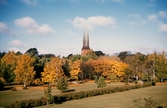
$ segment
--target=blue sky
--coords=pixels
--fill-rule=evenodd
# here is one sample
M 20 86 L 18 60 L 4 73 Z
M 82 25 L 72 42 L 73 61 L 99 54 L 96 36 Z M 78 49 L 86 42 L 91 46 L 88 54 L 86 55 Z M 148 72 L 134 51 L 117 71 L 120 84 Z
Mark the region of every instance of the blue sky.
M 68 54 L 80 54 L 81 52 L 83 37 L 84 29 L 89 31 L 90 48 L 94 50 L 100 50 L 107 54 L 117 53 L 121 51 L 130 51 L 133 53 L 140 52 L 146 54 L 151 53 L 155 50 L 159 52 L 165 50 L 167 53 L 167 0 L 0 0 L 0 52 L 5 51 L 6 52 L 10 50 L 19 51 L 23 53 L 30 48 L 37 48 L 40 54 L 52 53 L 52 54 L 64 56 L 68 56 Z

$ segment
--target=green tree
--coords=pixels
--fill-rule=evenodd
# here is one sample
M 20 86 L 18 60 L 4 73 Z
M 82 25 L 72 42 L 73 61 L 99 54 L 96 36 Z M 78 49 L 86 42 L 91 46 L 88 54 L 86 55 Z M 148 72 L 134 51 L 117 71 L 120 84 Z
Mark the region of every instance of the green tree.
M 29 55 L 25 54 L 23 55 L 21 55 L 19 60 L 18 58 L 18 62 L 15 71 L 14 69 L 15 76 L 16 74 L 15 81 L 19 83 L 24 83 L 24 87 L 26 87 L 26 86 L 31 84 L 34 79 L 35 72 L 34 69 L 34 65 L 35 59 L 30 57 Z
M 47 100 L 47 104 L 52 103 L 53 99 L 52 95 L 51 94 L 51 85 L 47 85 L 49 86 L 46 88 L 44 88 L 44 95 Z
M 67 79 L 63 76 L 59 79 L 58 79 L 57 83 L 56 87 L 57 85 L 57 89 L 63 92 L 65 92 L 67 90 L 68 84 Z
M 97 87 L 100 88 L 102 88 L 106 86 L 107 84 L 105 81 L 104 77 L 100 77 L 97 83 Z
M 31 57 L 38 56 L 38 50 L 35 48 L 31 48 L 29 49 L 24 53 L 30 55 Z

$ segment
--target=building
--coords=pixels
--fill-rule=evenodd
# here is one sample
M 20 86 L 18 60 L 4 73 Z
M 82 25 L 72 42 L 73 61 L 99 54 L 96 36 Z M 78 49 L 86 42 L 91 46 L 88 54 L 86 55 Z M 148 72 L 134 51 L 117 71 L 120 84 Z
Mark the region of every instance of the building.
M 83 46 L 81 50 L 81 55 L 83 55 L 87 53 L 90 49 L 89 44 L 89 35 L 87 31 L 85 31 L 83 35 Z

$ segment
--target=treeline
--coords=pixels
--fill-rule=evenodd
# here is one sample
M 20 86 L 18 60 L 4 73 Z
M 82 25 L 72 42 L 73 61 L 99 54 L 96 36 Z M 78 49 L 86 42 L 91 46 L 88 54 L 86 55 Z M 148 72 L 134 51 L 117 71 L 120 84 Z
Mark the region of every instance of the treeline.
M 114 81 L 127 81 L 127 84 L 131 80 L 142 80 L 149 81 L 153 80 L 158 81 L 163 81 L 167 79 L 167 54 L 163 51 L 159 53 L 158 52 L 154 52 L 151 54 L 146 55 L 139 52 L 134 54 L 128 51 L 121 52 L 117 54 L 112 56 L 106 55 L 101 56 L 97 56 L 94 51 L 90 50 L 87 54 L 83 55 L 78 55 L 80 54 L 75 55 L 71 54 L 66 57 L 55 56 L 54 54 L 45 54 L 39 55 L 37 48 L 30 48 L 23 54 L 19 52 L 10 51 L 7 53 L 4 52 L 0 53 L 0 81 L 6 84 L 24 84 L 25 88 L 28 85 L 38 85 L 46 83 L 50 83 L 54 84 L 62 76 L 66 76 L 70 80 L 78 80 L 93 79 L 97 79 L 101 76 L 107 80 Z

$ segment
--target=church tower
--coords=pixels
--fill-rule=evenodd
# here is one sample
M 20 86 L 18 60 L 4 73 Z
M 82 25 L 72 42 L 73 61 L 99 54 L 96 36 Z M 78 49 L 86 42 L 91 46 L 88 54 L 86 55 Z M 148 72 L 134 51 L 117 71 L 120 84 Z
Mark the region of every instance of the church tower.
M 89 43 L 89 35 L 87 31 L 85 31 L 83 37 L 83 46 L 81 50 L 81 55 L 85 54 L 90 50 Z

